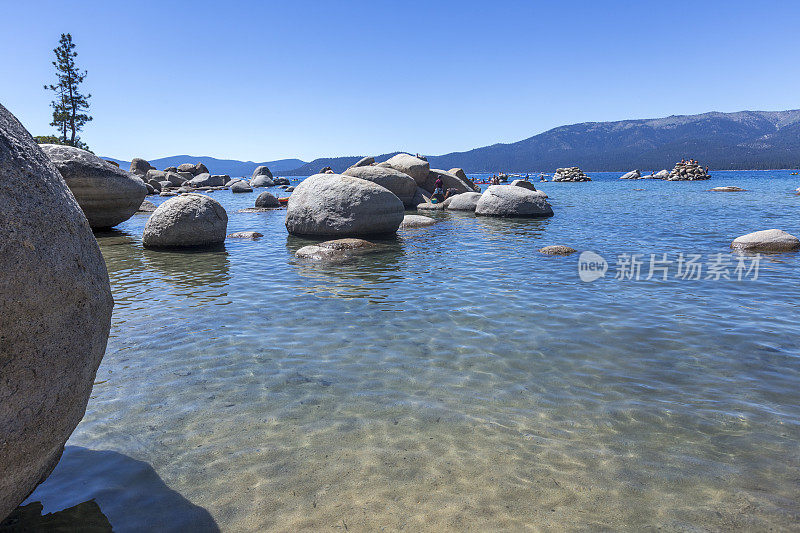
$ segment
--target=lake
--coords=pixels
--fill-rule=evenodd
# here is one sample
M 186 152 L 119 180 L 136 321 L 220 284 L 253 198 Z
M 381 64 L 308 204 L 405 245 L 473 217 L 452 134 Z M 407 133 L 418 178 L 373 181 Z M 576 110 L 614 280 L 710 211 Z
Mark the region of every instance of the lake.
M 800 178 L 785 171 L 713 172 L 710 182 L 619 181 L 619 173 L 589 173 L 594 182 L 535 184 L 549 195 L 556 216 L 542 220 L 487 219 L 468 214 L 436 212 L 437 225 L 398 233 L 382 252 L 339 264 L 300 262 L 292 253 L 311 241 L 288 236 L 283 224 L 285 212 L 236 213 L 255 202 L 256 194 L 211 193 L 229 212 L 228 232 L 254 230 L 265 234 L 259 241 L 228 240 L 222 250 L 186 253 L 143 250 L 140 237 L 148 215 L 139 214 L 98 239 L 107 264 L 115 300 L 111 337 L 86 412 L 53 475 L 26 501 L 42 501 L 45 512 L 56 512 L 94 498 L 116 531 L 399 530 L 732 530 L 790 530 L 800 524 L 800 254 L 731 256 L 729 244 L 738 235 L 773 227 L 800 235 Z M 596 253 L 608 264 L 604 277 L 584 282 L 578 274 L 579 256 L 547 257 L 536 250 L 554 243 Z M 703 269 L 698 277 L 678 271 L 679 259 L 694 256 Z M 724 184 L 748 189 L 739 193 L 707 192 Z

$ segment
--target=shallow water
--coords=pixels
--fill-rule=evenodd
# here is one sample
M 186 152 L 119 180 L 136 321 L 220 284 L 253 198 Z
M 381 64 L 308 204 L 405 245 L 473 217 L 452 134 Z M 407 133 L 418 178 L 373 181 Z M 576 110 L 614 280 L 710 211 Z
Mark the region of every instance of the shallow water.
M 800 253 L 762 258 L 756 280 L 682 280 L 671 270 L 667 279 L 617 280 L 613 276 L 618 253 L 644 253 L 646 274 L 650 254 L 725 254 L 736 235 L 774 227 L 800 234 L 800 178 L 783 171 L 765 172 L 716 172 L 710 182 L 619 181 L 616 174 L 592 173 L 593 183 L 537 183 L 550 197 L 556 216 L 545 220 L 495 220 L 454 213 L 436 213 L 436 226 L 400 232 L 384 252 L 334 266 L 296 261 L 292 252 L 309 241 L 289 237 L 283 225 L 284 211 L 246 215 L 235 210 L 252 205 L 256 194 L 212 193 L 230 213 L 228 232 L 254 230 L 266 235 L 258 241 L 227 240 L 223 250 L 197 253 L 143 251 L 140 237 L 147 215 L 137 215 L 112 234 L 98 235 L 116 299 L 111 336 L 84 419 L 73 435 L 61 466 L 31 497 L 51 513 L 94 498 L 117 531 L 166 530 L 409 530 L 562 529 L 789 530 L 800 524 L 800 346 L 798 320 Z M 606 277 L 587 284 L 578 278 L 578 257 L 545 257 L 536 251 L 552 243 L 600 253 L 611 265 Z M 707 188 L 735 184 L 749 192 L 716 194 Z

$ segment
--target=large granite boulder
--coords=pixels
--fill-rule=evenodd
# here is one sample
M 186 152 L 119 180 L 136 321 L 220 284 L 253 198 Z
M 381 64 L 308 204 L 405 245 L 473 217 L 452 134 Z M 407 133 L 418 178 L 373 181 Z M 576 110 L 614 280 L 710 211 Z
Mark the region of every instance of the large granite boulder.
M 165 171 L 165 180 L 170 182 L 174 186 L 178 187 L 184 184 L 188 180 L 184 177 L 175 172 L 169 171 Z
M 458 211 L 468 211 L 475 212 L 477 204 L 482 195 L 481 193 L 473 192 L 467 192 L 450 197 L 448 200 L 447 210 Z
M 557 182 L 578 182 L 591 181 L 591 178 L 582 172 L 579 167 L 569 167 L 565 168 L 558 168 L 555 173 L 552 181 Z
M 732 242 L 731 247 L 736 250 L 755 252 L 783 252 L 792 251 L 800 249 L 800 241 L 797 237 L 779 229 L 766 230 L 758 231 L 738 237 Z
M 155 168 L 150 165 L 148 161 L 140 158 L 134 158 L 131 163 L 130 168 L 130 173 L 140 176 L 145 176 L 149 170 L 155 170 Z
M 265 174 L 261 174 L 251 178 L 249 183 L 251 187 L 255 188 L 266 187 L 271 187 L 275 185 L 271 177 Z M 265 167 L 258 167 L 261 168 L 267 168 Z
M 437 179 L 441 179 L 444 186 L 444 190 L 454 189 L 459 193 L 470 192 L 474 192 L 472 185 L 467 181 L 462 179 L 455 175 L 443 170 L 437 169 L 430 169 L 426 181 L 422 184 L 422 188 L 430 192 L 435 191 L 435 184 Z
M 91 153 L 71 146 L 45 144 L 40 147 L 54 164 L 66 182 L 86 216 L 92 228 L 105 228 L 114 226 L 130 218 L 136 211 L 147 194 L 147 189 L 141 179 L 117 168 Z
M 413 201 L 416 194 L 417 185 L 413 178 L 404 173 L 392 168 L 369 166 L 362 166 L 360 167 L 351 167 L 344 172 L 344 175 L 351 176 L 373 182 L 384 187 L 393 193 L 402 201 L 405 206 L 410 207 L 414 206 Z
M 196 176 L 187 182 L 193 187 L 211 187 L 224 186 L 225 182 L 224 177 L 220 175 L 211 175 L 207 173 L 201 173 Z
M 409 154 L 402 153 L 396 155 L 384 162 L 379 164 L 378 166 L 393 168 L 410 176 L 414 179 L 417 184 L 423 187 L 428 178 L 430 167 L 429 163 L 422 159 L 416 157 Z
M 85 216 L 57 169 L 13 115 L 0 104 L 0 273 L 0 316 L 4 317 L 0 336 L 0 522 L 40 484 L 45 480 L 58 462 L 68 438 L 83 416 L 108 339 L 113 301 L 104 260 Z
M 511 186 L 515 186 L 524 188 L 532 191 L 536 191 L 538 189 L 536 189 L 534 184 L 528 181 L 520 179 L 514 179 L 510 184 Z
M 257 198 L 255 202 L 255 208 L 274 208 L 281 207 L 279 200 L 272 194 L 270 192 L 264 191 Z
M 358 178 L 335 174 L 318 174 L 308 178 L 298 185 L 289 200 L 285 222 L 288 232 L 295 235 L 318 236 L 352 236 L 395 233 L 404 217 L 404 207 L 402 201 L 394 194 L 380 185 Z
M 668 170 L 664 169 L 653 175 L 653 179 L 657 179 L 666 180 L 669 176 L 670 172 Z
M 546 217 L 553 216 L 553 211 L 545 196 L 540 191 L 531 191 L 522 187 L 507 185 L 495 185 L 487 188 L 477 203 L 475 211 L 476 215 L 506 217 Z
M 161 204 L 152 214 L 145 226 L 143 234 L 143 245 L 148 248 L 173 248 L 206 246 L 218 244 L 224 242 L 226 234 L 228 218 L 225 210 L 216 200 L 201 194 L 190 193 L 174 197 Z
M 251 177 L 251 181 L 259 176 L 265 176 L 270 179 L 272 179 L 273 175 L 268 167 L 263 165 L 257 167 L 254 171 Z
M 641 177 L 641 173 L 638 169 L 629 172 L 622 175 L 619 179 L 638 179 Z
M 370 156 L 366 156 L 351 166 L 350 168 L 354 168 L 361 167 L 370 166 L 375 164 L 375 160 L 374 157 Z
M 448 171 L 449 173 L 454 175 L 465 181 L 468 181 L 468 178 L 465 172 L 462 168 L 456 168 L 458 167 L 454 168 L 453 168 Z

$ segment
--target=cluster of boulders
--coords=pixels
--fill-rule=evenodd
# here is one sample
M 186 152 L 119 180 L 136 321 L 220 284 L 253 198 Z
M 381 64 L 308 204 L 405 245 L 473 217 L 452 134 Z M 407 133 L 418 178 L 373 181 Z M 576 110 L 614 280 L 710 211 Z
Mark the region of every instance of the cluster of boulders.
M 678 162 L 665 180 L 671 181 L 686 181 L 705 180 L 710 179 L 710 176 L 706 170 L 697 162 L 693 160 Z
M 591 178 L 584 174 L 579 167 L 569 167 L 565 168 L 558 168 L 555 173 L 552 181 L 557 182 L 580 182 L 591 181 Z
M 73 166 L 68 160 L 74 153 L 70 150 L 58 153 L 62 171 L 70 178 L 62 177 L 53 161 L 11 113 L 0 104 L 0 263 L 1 283 L 0 314 L 4 317 L 0 334 L 0 508 L 0 522 L 47 478 L 60 459 L 67 439 L 83 417 L 99 365 L 105 350 L 110 328 L 113 300 L 105 263 L 84 212 L 77 194 L 71 193 L 65 179 L 74 182 L 72 171 L 86 165 L 91 174 L 81 178 L 80 190 L 97 188 L 114 196 L 115 185 L 105 187 L 106 181 L 127 189 L 127 176 L 112 172 L 115 166 L 80 155 Z M 141 204 L 145 186 L 131 187 Z M 90 197 L 96 199 L 100 193 L 93 191 Z

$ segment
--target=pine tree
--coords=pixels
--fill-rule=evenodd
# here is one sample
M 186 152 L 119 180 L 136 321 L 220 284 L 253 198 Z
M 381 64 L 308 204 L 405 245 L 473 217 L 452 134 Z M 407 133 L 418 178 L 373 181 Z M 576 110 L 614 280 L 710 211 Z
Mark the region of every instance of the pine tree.
M 58 46 L 53 50 L 57 59 L 51 63 L 56 69 L 57 83 L 43 86 L 47 90 L 53 90 L 57 95 L 51 103 L 53 110 L 53 120 L 50 125 L 58 128 L 60 140 L 64 144 L 85 149 L 89 149 L 80 139 L 79 133 L 87 122 L 91 121 L 92 117 L 87 114 L 89 107 L 88 99 L 92 96 L 80 94 L 79 86 L 87 75 L 87 71 L 80 71 L 74 63 L 78 53 L 74 51 L 75 45 L 72 41 L 71 33 L 62 34 Z

